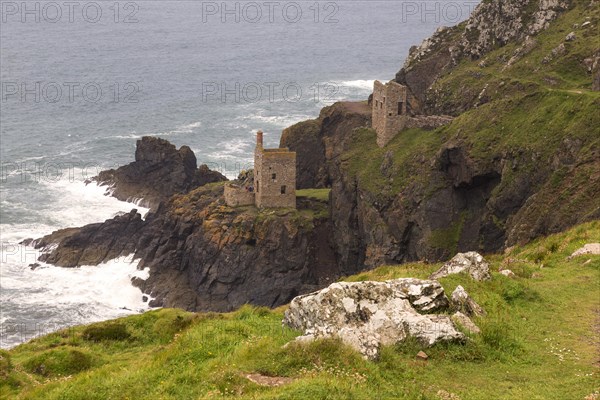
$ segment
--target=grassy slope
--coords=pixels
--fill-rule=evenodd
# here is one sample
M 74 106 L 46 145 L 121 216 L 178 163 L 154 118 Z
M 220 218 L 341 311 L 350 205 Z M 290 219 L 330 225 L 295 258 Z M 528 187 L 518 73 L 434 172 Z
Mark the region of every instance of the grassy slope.
M 583 244 L 600 238 L 599 221 L 579 226 L 567 232 L 542 239 L 506 254 L 488 256 L 494 271 L 501 267 L 510 268 L 518 275 L 512 280 L 495 272 L 491 282 L 477 283 L 464 276 L 452 276 L 441 281 L 448 293 L 461 283 L 488 312 L 488 316 L 476 321 L 484 331 L 466 345 L 444 345 L 425 350 L 430 356 L 429 362 L 417 362 L 414 357 L 420 348 L 417 342 L 383 349 L 381 357 L 377 362 L 366 361 L 336 340 L 320 341 L 307 346 L 280 347 L 299 333 L 280 327 L 283 309 L 274 311 L 246 306 L 231 314 L 195 314 L 166 309 L 89 326 L 70 329 L 43 337 L 0 354 L 0 392 L 3 398 L 28 399 L 197 399 L 222 397 L 256 399 L 435 399 L 439 389 L 455 393 L 462 399 L 581 399 L 598 389 L 599 360 L 598 345 L 600 256 L 584 256 L 569 261 L 565 257 Z M 406 276 L 425 277 L 440 265 L 409 264 L 383 267 L 346 279 L 351 281 L 388 279 Z M 296 378 L 293 383 L 275 388 L 258 386 L 243 377 L 247 372 Z

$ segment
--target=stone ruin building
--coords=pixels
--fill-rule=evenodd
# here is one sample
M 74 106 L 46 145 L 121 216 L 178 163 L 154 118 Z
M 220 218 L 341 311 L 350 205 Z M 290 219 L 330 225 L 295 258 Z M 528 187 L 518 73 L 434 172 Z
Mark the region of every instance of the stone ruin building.
M 254 170 L 253 179 L 242 184 L 232 183 L 225 185 L 224 194 L 226 204 L 233 207 L 252 205 L 261 208 L 296 208 L 296 153 L 284 148 L 264 149 L 263 144 L 263 131 L 257 131 L 254 159 Z
M 451 122 L 452 117 L 446 116 L 425 116 L 420 103 L 417 99 L 411 92 L 409 88 L 394 81 L 384 84 L 379 81 L 375 81 L 372 102 L 372 126 L 375 130 L 377 134 L 377 143 L 379 147 L 383 147 L 388 143 L 401 131 L 405 129 L 412 128 L 433 129 Z

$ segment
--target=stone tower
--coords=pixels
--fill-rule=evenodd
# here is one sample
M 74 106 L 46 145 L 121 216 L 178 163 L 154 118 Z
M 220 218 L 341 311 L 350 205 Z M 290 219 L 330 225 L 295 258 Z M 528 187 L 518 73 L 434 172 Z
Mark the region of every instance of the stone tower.
M 381 147 L 385 146 L 399 131 L 405 128 L 411 116 L 418 113 L 419 104 L 407 87 L 394 81 L 384 84 L 379 81 L 375 81 L 374 86 L 372 105 L 372 125 L 377 133 L 377 144 Z
M 256 138 L 256 144 L 254 162 L 254 183 L 255 203 L 257 207 L 261 207 L 268 208 L 275 207 L 296 208 L 296 152 L 290 152 L 288 148 L 265 149 L 263 146 L 263 132 L 258 130 Z

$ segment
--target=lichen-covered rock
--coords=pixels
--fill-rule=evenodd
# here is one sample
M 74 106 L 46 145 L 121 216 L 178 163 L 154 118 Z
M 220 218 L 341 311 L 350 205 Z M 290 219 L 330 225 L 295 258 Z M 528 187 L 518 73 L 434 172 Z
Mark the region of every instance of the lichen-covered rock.
M 430 279 L 438 279 L 453 274 L 464 272 L 468 273 L 474 280 L 481 281 L 492 279 L 489 270 L 489 264 L 478 252 L 468 252 L 466 253 L 459 253 L 446 263 L 437 271 L 430 276 Z
M 453 292 L 450 299 L 452 307 L 456 310 L 461 312 L 469 316 L 481 316 L 486 314 L 485 310 L 477 303 L 475 302 L 462 286 L 459 285 Z
M 296 339 L 302 341 L 325 337 L 338 337 L 344 342 L 354 348 L 366 357 L 372 359 L 378 357 L 380 345 L 391 345 L 402 341 L 409 337 L 414 337 L 427 347 L 441 341 L 460 341 L 465 338 L 456 328 L 448 315 L 421 314 L 433 310 L 447 310 L 449 303 L 439 282 L 406 278 L 382 282 L 359 282 L 353 283 L 343 282 L 335 283 L 320 291 L 294 298 L 285 314 L 283 323 L 295 329 L 302 330 L 304 335 Z

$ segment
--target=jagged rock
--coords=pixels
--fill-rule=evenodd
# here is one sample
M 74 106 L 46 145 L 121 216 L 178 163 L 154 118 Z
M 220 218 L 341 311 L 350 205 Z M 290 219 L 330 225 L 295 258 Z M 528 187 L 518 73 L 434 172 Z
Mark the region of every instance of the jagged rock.
M 481 316 L 486 315 L 485 310 L 477 303 L 473 300 L 463 287 L 459 285 L 453 292 L 450 299 L 452 307 L 457 310 L 469 316 Z
M 499 271 L 500 274 L 505 276 L 508 277 L 514 277 L 516 276 L 513 271 L 506 269 L 504 269 Z
M 454 323 L 458 324 L 468 331 L 468 332 L 473 334 L 477 334 L 482 333 L 480 329 L 468 316 L 459 311 L 458 311 L 450 317 Z
M 600 243 L 589 243 L 580 248 L 573 252 L 569 258 L 572 258 L 583 255 L 600 255 Z
M 305 333 L 298 340 L 310 340 L 323 337 L 337 337 L 370 359 L 376 358 L 381 345 L 391 345 L 402 341 L 409 337 L 414 337 L 425 345 L 430 346 L 440 341 L 460 341 L 464 339 L 464 335 L 457 331 L 450 318 L 446 315 L 421 314 L 418 310 L 423 310 L 423 305 L 448 304 L 439 282 L 406 278 L 382 282 L 361 282 L 353 283 L 343 282 L 335 283 L 320 291 L 294 298 L 285 314 L 283 323 Z
M 416 358 L 425 361 L 427 361 L 429 357 L 425 352 L 421 351 L 419 351 L 416 356 Z
M 431 275 L 429 279 L 438 279 L 453 274 L 464 272 L 468 273 L 472 278 L 478 281 L 488 280 L 492 278 L 489 272 L 489 265 L 485 259 L 481 255 L 476 252 L 469 252 L 465 253 L 459 253 L 449 261 L 443 265 L 440 269 Z
M 430 37 L 424 40 L 420 46 L 411 49 L 403 67 L 396 75 L 396 81 L 409 87 L 411 93 L 425 105 L 427 114 L 444 114 L 455 115 L 477 104 L 476 103 L 464 104 L 450 106 L 438 104 L 434 84 L 436 80 L 465 59 L 479 59 L 496 48 L 504 46 L 509 43 L 525 41 L 526 37 L 532 37 L 544 30 L 563 12 L 569 8 L 569 2 L 561 0 L 547 0 L 536 2 L 532 0 L 492 0 L 479 3 L 463 26 L 440 29 Z M 520 50 L 526 50 L 527 46 Z
M 565 37 L 565 41 L 570 42 L 576 40 L 576 36 L 575 32 L 571 32 Z
M 92 181 L 97 181 L 99 185 L 108 187 L 108 193 L 122 201 L 135 201 L 144 206 L 156 208 L 159 203 L 166 200 L 175 194 L 186 193 L 195 188 L 211 182 L 225 181 L 228 179 L 218 172 L 210 170 L 205 164 L 197 168 L 196 156 L 188 146 L 182 146 L 178 151 L 174 145 L 163 139 L 154 137 L 145 137 L 137 141 L 135 156 L 135 161 L 127 165 L 114 169 L 103 171 L 96 177 L 92 178 Z
M 76 267 L 84 265 L 95 265 L 123 256 L 127 256 L 135 252 L 136 248 L 134 240 L 139 237 L 144 222 L 137 210 L 133 208 L 131 212 L 119 215 L 102 223 L 89 224 L 81 228 L 69 228 L 59 230 L 31 243 L 37 249 L 43 250 L 39 261 L 63 267 Z

